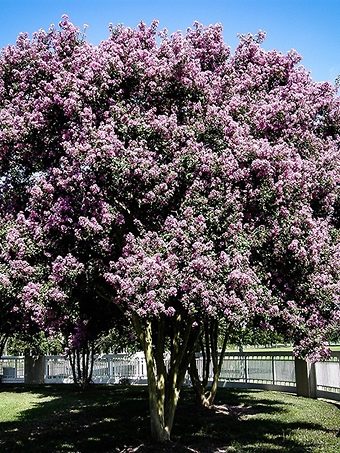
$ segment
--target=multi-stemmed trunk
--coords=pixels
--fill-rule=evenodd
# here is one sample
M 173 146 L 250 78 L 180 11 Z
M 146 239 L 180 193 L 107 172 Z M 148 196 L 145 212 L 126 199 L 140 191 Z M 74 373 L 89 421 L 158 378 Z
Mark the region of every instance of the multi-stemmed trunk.
M 133 324 L 143 348 L 146 362 L 149 393 L 149 401 L 152 437 L 155 441 L 162 442 L 169 441 L 181 388 L 185 378 L 185 375 L 194 352 L 199 328 L 192 328 L 192 320 L 184 319 L 179 314 L 171 323 L 171 327 L 165 325 L 165 318 L 163 317 L 153 320 L 142 320 L 136 316 L 133 317 Z M 167 337 L 170 341 L 170 357 L 168 362 L 165 355 L 166 351 Z
M 81 348 L 77 349 L 72 349 L 68 354 L 72 370 L 73 378 L 75 384 L 82 389 L 85 390 L 89 385 L 92 381 L 93 368 L 94 362 L 94 357 L 95 349 L 94 342 L 90 342 Z
M 195 355 L 191 358 L 189 372 L 193 388 L 196 394 L 199 404 L 205 407 L 211 407 L 214 403 L 218 387 L 219 380 L 223 363 L 224 356 L 227 344 L 228 336 L 227 331 L 224 332 L 222 346 L 220 350 L 218 349 L 219 329 L 219 325 L 218 320 L 212 320 L 204 322 L 204 328 L 199 340 L 199 343 L 203 361 L 201 374 L 199 373 Z M 212 377 L 210 388 L 207 387 Z

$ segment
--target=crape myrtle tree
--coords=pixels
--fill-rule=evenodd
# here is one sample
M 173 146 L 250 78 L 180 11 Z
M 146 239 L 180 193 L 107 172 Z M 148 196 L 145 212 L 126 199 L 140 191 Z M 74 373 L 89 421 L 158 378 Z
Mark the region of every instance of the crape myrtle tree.
M 61 343 L 70 360 L 75 384 L 84 388 L 91 382 L 94 356 L 101 341 L 101 335 L 110 329 L 117 318 L 114 314 L 114 306 L 101 300 L 98 308 L 98 297 L 91 279 L 91 269 L 87 269 L 70 254 L 63 256 L 58 255 L 54 261 L 45 249 L 41 229 L 30 221 L 22 214 L 18 214 L 14 221 L 2 222 L 0 238 L 0 261 L 1 329 L 2 351 L 6 340 L 12 336 L 20 338 L 26 344 L 25 351 L 30 351 L 35 355 L 42 354 L 45 347 L 43 338 L 48 338 L 52 344 L 57 341 Z
M 264 34 L 244 36 L 233 55 L 224 43 L 220 26 L 203 27 L 197 23 L 184 34 L 157 33 L 157 24 L 135 28 L 112 27 L 108 39 L 92 47 L 65 16 L 57 29 L 37 32 L 32 38 L 20 34 L 15 46 L 5 47 L 0 56 L 0 126 L 1 216 L 23 217 L 45 263 L 48 282 L 67 295 L 60 298 L 50 293 L 41 300 L 53 328 L 63 312 L 84 294 L 86 318 L 78 317 L 82 328 L 112 305 L 112 318 L 131 323 L 144 351 L 147 364 L 152 434 L 160 442 L 169 439 L 182 382 L 205 324 L 214 330 L 221 319 L 226 326 L 237 327 L 240 323 L 288 331 L 301 352 L 310 353 L 323 345 L 328 320 L 335 312 L 335 295 L 338 278 L 333 252 L 338 249 L 336 234 L 336 181 L 338 177 L 339 101 L 331 84 L 314 84 L 305 70 L 297 65 L 301 58 L 295 53 L 266 52 L 259 46 Z
M 34 336 L 39 332 L 44 318 L 44 310 L 42 306 L 38 304 L 36 299 L 38 286 L 36 282 L 40 280 L 42 268 L 39 263 L 32 262 L 32 257 L 35 253 L 36 247 L 35 243 L 28 238 L 26 227 L 26 221 L 23 216 L 19 216 L 16 223 L 9 221 L 0 220 L 0 357 L 2 354 L 6 343 L 9 338 L 18 333 L 24 336 Z
M 126 244 L 118 261 L 111 263 L 111 270 L 104 276 L 116 291 L 116 302 L 130 313 L 132 323 L 139 337 L 145 354 L 150 395 L 150 409 L 153 434 L 159 439 L 168 437 L 172 427 L 174 415 L 180 392 L 188 367 L 193 358 L 202 326 L 207 318 L 217 321 L 222 310 L 226 317 L 229 309 L 232 314 L 231 319 L 242 315 L 245 319 L 255 306 L 247 306 L 248 300 L 265 303 L 264 297 L 266 293 L 249 267 L 246 255 L 237 254 L 230 262 L 224 253 L 216 252 L 212 241 L 207 241 L 206 223 L 201 215 L 195 217 L 191 208 L 185 208 L 180 221 L 171 216 L 167 218 L 162 229 L 157 232 L 150 232 L 138 238 L 128 235 Z M 246 286 L 247 299 L 243 300 L 223 282 L 233 273 L 229 270 L 234 266 L 242 270 L 232 277 L 232 287 Z M 170 355 L 166 361 L 166 351 Z
M 101 341 L 101 335 L 109 330 L 116 318 L 113 305 L 101 300 L 98 307 L 98 299 L 89 269 L 86 268 L 69 254 L 64 257 L 58 255 L 55 260 L 50 260 L 50 255 L 42 253 L 44 249 L 41 232 L 38 227 L 34 226 L 34 238 L 32 234 L 32 223 L 26 220 L 23 214 L 18 214 L 14 224 L 13 220 L 3 227 L 0 239 L 0 286 L 2 306 L 2 319 L 1 328 L 4 338 L 14 336 L 26 343 L 25 351 L 30 351 L 35 355 L 43 354 L 46 347 L 44 339 L 48 338 L 51 344 L 60 343 L 70 360 L 75 384 L 84 388 L 91 382 L 93 367 L 94 355 L 97 351 Z
M 258 277 L 271 293 L 271 305 L 264 318 L 255 320 L 253 327 L 282 335 L 282 339 L 295 342 L 295 354 L 315 361 L 328 355 L 327 340 L 330 336 L 325 331 L 339 332 L 339 117 L 339 99 L 328 84 L 312 84 L 308 74 L 302 67 L 289 70 L 289 59 L 298 57 L 290 53 L 288 57 L 261 50 L 251 37 L 242 37 L 241 45 L 235 50 L 235 60 L 242 55 L 246 64 L 239 69 L 240 79 L 238 86 L 241 91 L 238 119 L 250 133 L 246 148 L 242 151 L 248 177 L 244 180 L 244 219 L 234 229 L 245 232 L 246 241 L 251 241 L 251 264 Z M 217 335 L 216 329 L 206 325 L 200 346 L 205 358 L 210 356 L 213 370 L 213 384 L 209 392 L 203 393 L 209 374 L 209 360 L 205 360 L 205 370 L 203 380 L 199 380 L 193 362 L 192 377 L 196 391 L 205 405 L 214 398 L 214 383 L 218 378 L 222 363 L 214 352 L 216 342 L 212 341 L 212 335 Z M 276 76 L 270 76 L 264 68 L 270 62 L 277 64 L 280 60 L 280 69 L 276 65 Z
M 35 35 L 31 47 L 23 34 L 18 39 L 17 45 L 4 50 L 1 59 L 1 112 L 4 122 L 1 131 L 1 149 L 0 210 L 3 220 L 1 225 L 0 286 L 2 293 L 1 329 L 5 341 L 10 333 L 21 332 L 24 323 L 29 331 L 43 330 L 48 337 L 62 334 L 64 347 L 70 359 L 75 382 L 84 388 L 91 380 L 94 354 L 101 335 L 110 329 L 117 317 L 113 316 L 114 306 L 101 300 L 98 308 L 99 297 L 96 290 L 97 272 L 89 252 L 85 250 L 86 244 L 84 232 L 84 252 L 89 258 L 84 265 L 74 254 L 68 252 L 75 246 L 62 226 L 63 234 L 54 225 L 58 219 L 51 211 L 45 210 L 47 198 L 40 208 L 47 223 L 42 223 L 34 209 L 34 203 L 39 203 L 39 188 L 36 181 L 43 181 L 47 170 L 61 155 L 59 127 L 62 122 L 63 112 L 59 112 L 58 101 L 45 111 L 50 136 L 43 137 L 44 132 L 39 133 L 28 113 L 35 107 L 32 103 L 35 96 L 38 103 L 48 99 L 42 97 L 44 83 L 50 79 L 50 74 L 57 75 L 52 61 L 47 56 L 53 52 L 52 47 L 60 45 L 58 52 L 63 53 L 63 41 L 68 33 L 65 28 L 65 36 L 51 32 L 45 42 L 44 33 Z M 27 101 L 25 127 L 20 122 L 19 103 Z M 52 210 L 58 210 L 58 202 L 61 216 L 63 209 L 62 204 L 69 201 L 60 197 Z M 6 122 L 12 114 L 14 122 L 10 128 Z M 47 195 L 53 186 L 47 184 L 43 189 Z M 20 129 L 24 133 L 20 139 L 14 136 Z M 17 65 L 22 66 L 23 72 L 18 71 Z M 36 68 L 29 66 L 36 61 Z M 76 32 L 70 30 L 68 37 Z M 44 151 L 42 155 L 36 147 Z M 48 42 L 50 38 L 55 43 Z

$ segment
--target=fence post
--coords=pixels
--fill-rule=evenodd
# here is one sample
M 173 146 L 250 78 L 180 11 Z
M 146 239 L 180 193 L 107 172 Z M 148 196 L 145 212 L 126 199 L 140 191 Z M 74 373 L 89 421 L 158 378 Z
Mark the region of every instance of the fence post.
M 315 364 L 311 362 L 301 359 L 295 357 L 295 364 L 296 386 L 296 392 L 298 396 L 302 396 L 312 398 L 316 398 L 316 389 L 317 391 L 316 377 Z
M 50 369 L 49 358 L 48 356 L 44 356 L 44 382 L 45 384 L 45 379 L 48 383 L 48 378 L 50 375 Z
M 24 363 L 24 380 L 25 384 L 44 384 L 45 372 L 45 360 L 44 356 L 33 357 L 31 356 L 25 356 Z
M 248 356 L 244 355 L 244 365 L 245 379 L 245 383 L 248 383 L 248 362 L 247 357 Z
M 18 376 L 18 360 L 19 359 L 15 358 L 15 377 L 17 380 Z

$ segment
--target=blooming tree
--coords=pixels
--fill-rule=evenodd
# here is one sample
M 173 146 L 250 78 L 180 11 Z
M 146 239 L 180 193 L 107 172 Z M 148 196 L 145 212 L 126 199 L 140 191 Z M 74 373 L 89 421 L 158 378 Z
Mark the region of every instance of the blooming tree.
M 38 299 L 40 286 L 39 282 L 41 275 L 41 267 L 39 263 L 35 265 L 32 261 L 36 248 L 35 243 L 27 238 L 26 222 L 23 216 L 19 216 L 16 223 L 2 221 L 0 225 L 0 357 L 2 354 L 6 343 L 9 337 L 18 332 L 28 336 L 33 335 L 39 331 L 44 318 L 44 307 L 38 303 Z
M 75 301 L 83 300 L 83 310 L 74 319 L 77 326 L 74 340 L 81 343 L 87 324 L 107 320 L 108 306 L 113 306 L 111 317 L 123 316 L 133 326 L 145 353 L 148 376 L 152 434 L 160 442 L 169 439 L 180 390 L 204 324 L 215 330 L 220 320 L 233 328 L 246 324 L 285 331 L 304 355 L 324 350 L 325 333 L 329 320 L 336 324 L 338 279 L 337 188 L 339 173 L 339 99 L 330 83 L 316 84 L 299 64 L 300 58 L 293 50 L 286 55 L 260 48 L 264 35 L 243 36 L 233 55 L 223 41 L 221 26 L 195 26 L 185 34 L 157 32 L 157 23 L 132 29 L 120 26 L 111 29 L 109 38 L 96 46 L 89 45 L 77 28 L 64 16 L 58 29 L 37 32 L 32 39 L 22 33 L 14 46 L 5 47 L 0 56 L 0 127 L 1 217 L 14 221 L 19 214 L 25 221 L 46 270 L 36 296 L 41 298 L 45 321 L 54 328 Z

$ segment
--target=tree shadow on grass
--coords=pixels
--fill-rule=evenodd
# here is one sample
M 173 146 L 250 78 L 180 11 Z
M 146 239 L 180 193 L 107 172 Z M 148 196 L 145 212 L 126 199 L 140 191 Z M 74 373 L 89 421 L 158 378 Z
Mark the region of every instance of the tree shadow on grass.
M 23 411 L 17 421 L 0 423 L 0 451 L 51 452 L 92 452 L 121 451 L 114 448 L 131 441 L 131 437 L 146 439 L 148 434 L 146 417 L 148 412 L 147 390 L 134 387 L 118 388 L 99 386 L 92 387 L 85 392 L 79 391 L 72 386 L 58 386 L 38 387 L 22 389 L 18 387 L 12 390 L 22 393 L 26 390 L 38 398 L 31 408 Z
M 295 439 L 292 433 L 299 430 L 314 431 L 335 434 L 334 430 L 330 430 L 319 424 L 304 420 L 296 421 L 290 416 L 290 412 L 295 403 L 279 400 L 258 397 L 264 392 L 255 391 L 219 390 L 219 400 L 213 409 L 197 409 L 192 402 L 187 401 L 179 407 L 174 432 L 180 438 L 180 442 L 194 450 L 201 453 L 218 452 L 250 452 L 254 453 L 277 452 L 311 452 L 316 445 L 308 444 L 303 444 Z M 191 420 L 188 413 L 192 414 Z
M 92 452 L 156 452 L 248 452 L 256 453 L 275 452 L 312 452 L 312 445 L 301 445 L 289 434 L 296 430 L 309 430 L 326 431 L 325 427 L 315 423 L 302 421 L 298 423 L 287 418 L 274 419 L 276 415 L 288 413 L 292 403 L 280 399 L 262 398 L 260 392 L 242 391 L 221 389 L 216 407 L 212 410 L 197 408 L 191 390 L 184 389 L 179 406 L 173 431 L 173 441 L 165 446 L 150 444 L 147 387 L 120 387 L 94 386 L 86 392 L 79 392 L 70 386 L 61 385 L 30 388 L 18 386 L 7 390 L 18 393 L 30 392 L 37 398 L 32 408 L 23 411 L 17 421 L 0 423 L 0 450 L 6 452 Z

